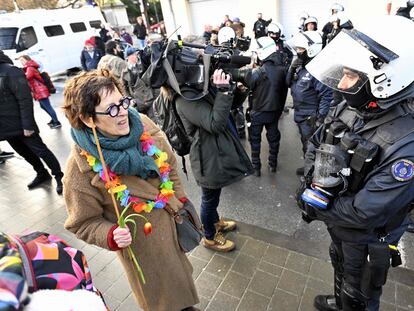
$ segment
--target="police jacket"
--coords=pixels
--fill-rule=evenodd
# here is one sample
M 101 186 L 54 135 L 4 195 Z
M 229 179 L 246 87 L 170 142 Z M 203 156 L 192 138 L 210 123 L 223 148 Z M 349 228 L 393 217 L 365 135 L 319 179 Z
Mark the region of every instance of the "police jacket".
M 14 66 L 12 61 L 0 51 L 0 140 L 4 140 L 13 137 L 23 135 L 23 129 L 38 131 L 33 112 L 33 101 L 30 88 L 26 79 L 24 72 L 20 69 Z
M 199 186 L 212 189 L 218 189 L 240 180 L 253 172 L 252 165 L 248 156 L 239 140 L 231 131 L 229 127 L 229 117 L 233 96 L 218 92 L 216 96 L 209 94 L 201 99 L 194 101 L 187 100 L 182 97 L 176 98 L 176 105 L 177 111 L 182 121 L 188 136 L 192 138 L 192 143 L 190 151 L 190 159 L 192 171 Z M 190 90 L 186 90 L 181 92 L 188 98 L 194 97 L 194 91 Z
M 286 68 L 280 60 L 278 53 L 273 53 L 263 61 L 263 66 L 249 70 L 245 75 L 243 83 L 248 86 L 252 93 L 252 110 L 264 112 L 282 111 L 284 107 L 287 95 L 288 88 L 286 84 Z
M 311 138 L 308 150 L 305 156 L 305 173 L 309 171 L 310 167 L 314 164 L 315 150 L 321 143 L 326 142 L 332 138 L 330 133 L 336 125 L 341 123 L 345 125 L 345 131 L 359 135 L 364 140 L 378 145 L 379 149 L 368 170 L 363 169 L 364 154 L 357 151 L 359 146 L 366 143 L 362 141 L 354 149 L 354 153 L 350 161 L 351 174 L 348 187 L 352 189 L 352 183 L 360 177 L 360 184 L 356 189 L 350 190 L 336 197 L 330 209 L 326 210 L 314 209 L 318 219 L 324 221 L 341 240 L 352 242 L 360 242 L 381 232 L 386 233 L 400 226 L 410 209 L 410 203 L 414 202 L 414 106 L 412 102 L 405 100 L 389 109 L 386 113 L 376 118 L 368 119 L 362 117 L 343 103 L 334 108 L 329 117 Z M 342 137 L 337 143 L 344 145 Z M 362 171 L 362 176 L 358 175 Z
M 299 67 L 289 69 L 296 71 L 290 85 L 292 98 L 293 98 L 294 110 L 294 122 L 302 122 L 310 117 L 314 117 L 317 119 L 323 120 L 328 113 L 330 105 L 333 99 L 333 94 L 331 89 L 317 80 L 303 67 L 299 65 Z M 292 73 L 288 73 L 289 76 Z

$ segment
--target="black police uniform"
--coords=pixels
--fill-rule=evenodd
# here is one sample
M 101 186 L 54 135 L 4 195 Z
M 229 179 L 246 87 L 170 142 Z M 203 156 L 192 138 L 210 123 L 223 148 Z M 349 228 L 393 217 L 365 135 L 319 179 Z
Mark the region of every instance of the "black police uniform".
M 262 66 L 248 71 L 245 75 L 244 82 L 250 89 L 252 93 L 249 110 L 251 122 L 249 129 L 249 139 L 251 146 L 252 162 L 258 176 L 260 173 L 261 163 L 260 159 L 261 135 L 264 126 L 266 129 L 266 135 L 269 145 L 269 153 L 268 162 L 272 171 L 275 171 L 277 164 L 277 159 L 281 135 L 278 128 L 278 122 L 283 110 L 285 103 L 287 94 L 286 75 L 286 69 L 283 63 L 281 63 L 278 53 L 273 53 L 264 60 Z
M 413 85 L 409 95 L 387 110 L 374 113 L 363 113 L 350 108 L 343 102 L 333 109 L 325 120 L 324 125 L 318 129 L 311 139 L 305 158 L 305 174 L 308 188 L 312 177 L 312 167 L 314 167 L 316 150 L 322 143 L 339 146 L 350 155 L 349 166 L 351 173 L 347 180 L 347 190 L 342 190 L 331 202 L 330 208 L 324 210 L 311 207 L 298 198 L 299 206 L 305 210 L 308 221 L 315 219 L 324 221 L 332 238 L 330 254 L 335 273 L 335 297 L 338 310 L 378 310 L 381 289 L 385 282 L 390 263 L 390 257 L 393 266 L 400 264 L 399 254 L 395 247 L 408 225 L 408 214 L 414 200 L 414 122 Z M 315 304 L 325 305 L 326 296 L 318 296 L 315 300 Z M 336 310 L 321 307 L 320 310 Z M 302 193 L 303 188 L 297 192 Z

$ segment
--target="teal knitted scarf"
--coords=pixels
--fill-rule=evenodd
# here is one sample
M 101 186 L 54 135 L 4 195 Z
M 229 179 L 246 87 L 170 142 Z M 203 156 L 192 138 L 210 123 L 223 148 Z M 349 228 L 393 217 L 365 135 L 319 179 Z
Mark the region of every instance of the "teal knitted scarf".
M 139 114 L 133 109 L 129 109 L 128 114 L 130 129 L 130 134 L 123 136 L 114 138 L 110 138 L 105 136 L 97 130 L 99 141 L 101 146 L 104 159 L 109 169 L 118 175 L 138 176 L 144 179 L 151 177 L 159 176 L 159 171 L 152 157 L 144 155 L 141 147 L 140 138 L 144 130 Z M 76 129 L 72 128 L 71 133 L 72 137 L 76 144 L 99 160 L 99 156 L 95 140 L 91 129 Z

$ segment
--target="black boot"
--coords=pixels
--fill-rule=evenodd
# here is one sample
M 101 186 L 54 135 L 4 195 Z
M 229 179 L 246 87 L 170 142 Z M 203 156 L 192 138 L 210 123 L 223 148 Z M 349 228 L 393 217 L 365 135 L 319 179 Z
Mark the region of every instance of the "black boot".
M 324 311 L 338 311 L 340 310 L 336 303 L 336 300 L 334 295 L 319 295 L 314 298 L 314 306 L 317 310 Z
M 40 172 L 39 172 L 32 182 L 27 185 L 28 188 L 31 189 L 32 189 L 49 180 L 52 178 L 50 174 L 45 170 Z
M 411 222 L 408 226 L 407 231 L 413 233 L 414 233 L 414 224 L 412 223 Z
M 296 175 L 301 176 L 305 175 L 304 174 L 304 167 L 301 167 L 296 170 Z
M 56 191 L 58 195 L 59 193 L 59 195 L 63 193 L 63 185 L 62 183 L 63 173 L 62 173 L 55 175 L 56 184 L 57 182 Z

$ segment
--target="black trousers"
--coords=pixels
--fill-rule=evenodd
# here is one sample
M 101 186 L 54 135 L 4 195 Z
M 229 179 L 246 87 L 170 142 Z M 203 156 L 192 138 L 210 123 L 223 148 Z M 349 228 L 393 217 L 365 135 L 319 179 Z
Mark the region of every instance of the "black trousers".
M 33 166 L 34 170 L 39 174 L 44 172 L 45 168 L 43 164 L 40 159 L 42 159 L 51 170 L 53 176 L 62 176 L 63 174 L 61 170 L 60 164 L 55 156 L 48 148 L 44 143 L 38 133 L 35 133 L 29 137 L 23 136 L 18 136 L 6 139 L 8 142 L 15 151 L 21 156 L 29 163 Z
M 261 169 L 261 163 L 260 159 L 261 139 L 262 133 L 264 126 L 266 129 L 266 136 L 269 146 L 269 151 L 268 162 L 271 167 L 277 167 L 277 160 L 281 135 L 278 126 L 278 122 L 281 114 L 282 113 L 278 111 L 266 112 L 257 112 L 251 111 L 251 124 L 249 130 L 249 141 L 251 146 L 252 162 L 255 169 Z

